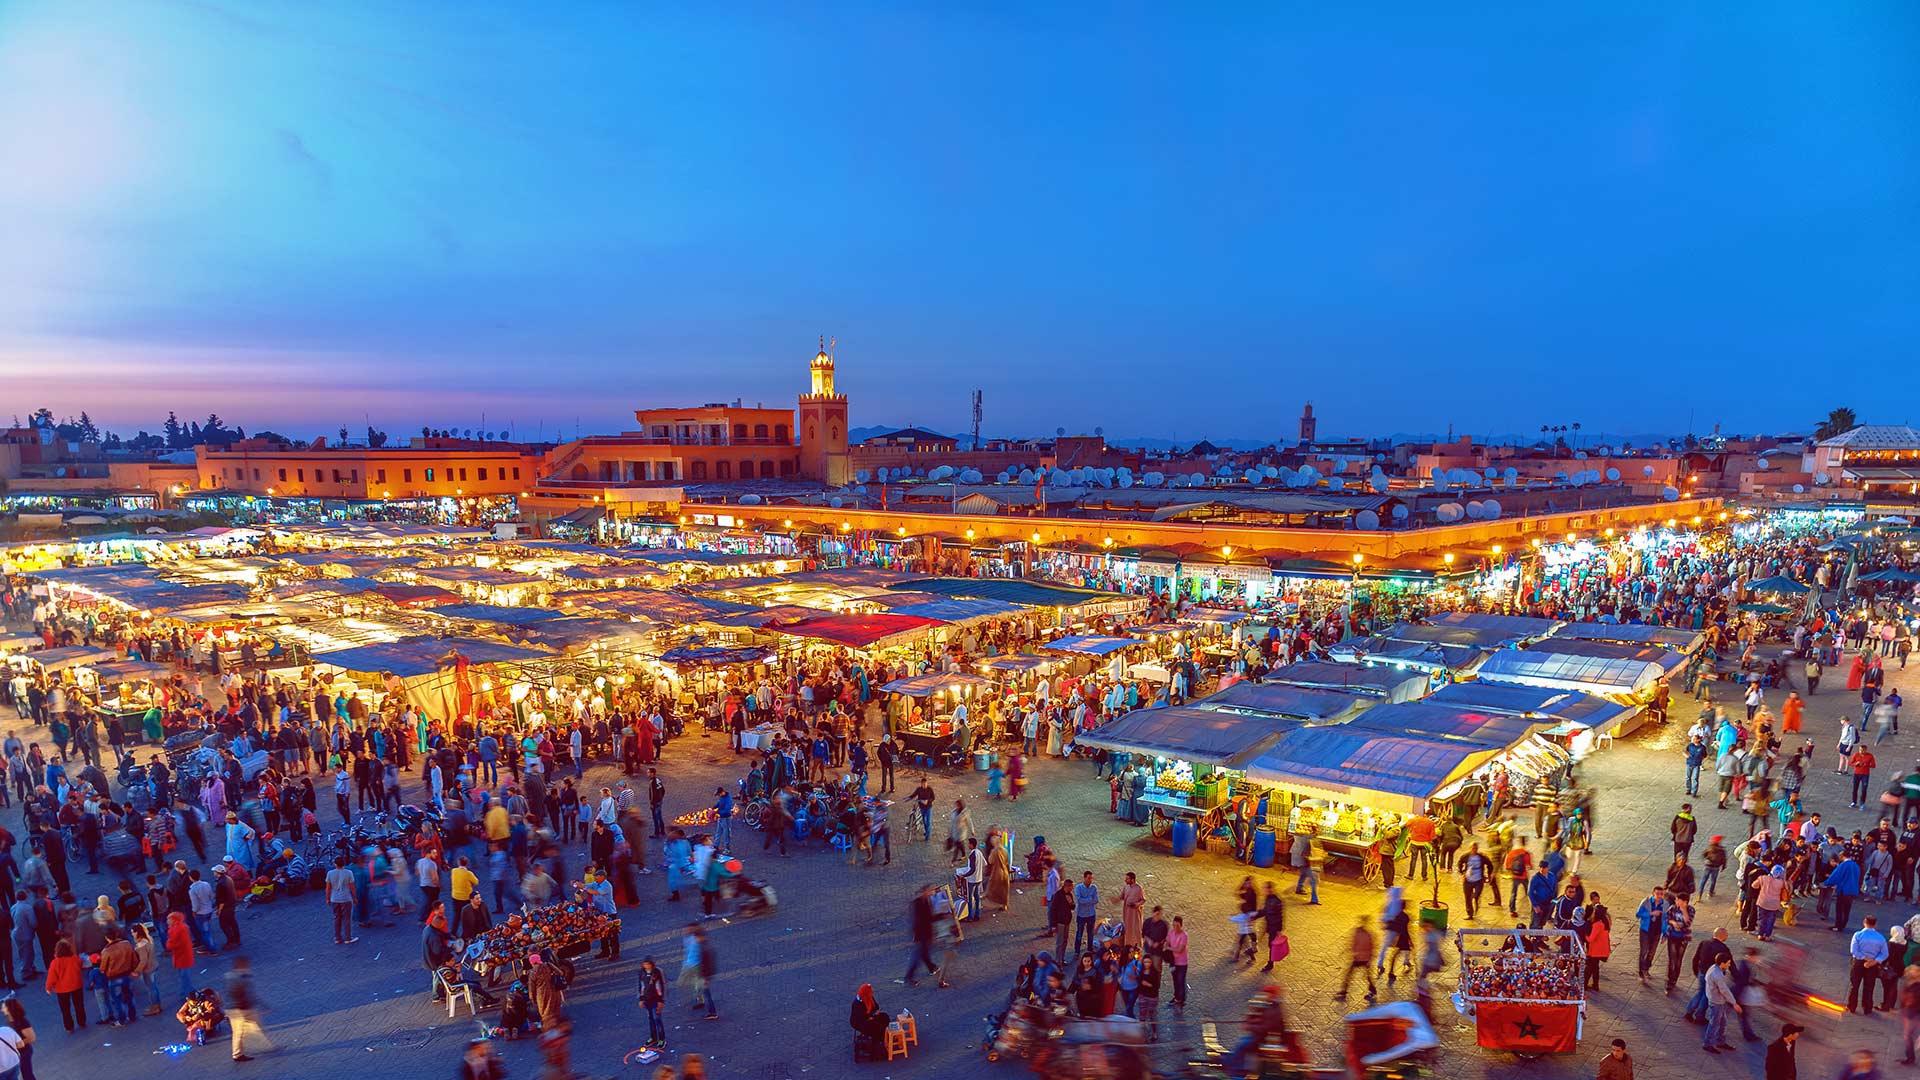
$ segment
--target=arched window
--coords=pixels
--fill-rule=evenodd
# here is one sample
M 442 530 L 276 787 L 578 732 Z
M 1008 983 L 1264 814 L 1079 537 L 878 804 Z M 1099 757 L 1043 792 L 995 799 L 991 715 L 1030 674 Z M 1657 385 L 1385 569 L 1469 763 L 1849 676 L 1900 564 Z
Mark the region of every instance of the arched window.
M 689 471 L 690 479 L 698 481 L 707 479 L 707 470 L 705 462 L 697 460 L 691 463 Z M 671 478 L 670 473 L 667 478 Z
M 762 478 L 773 478 L 777 475 L 774 461 L 762 459 L 760 463 L 759 468 L 759 476 Z
M 588 470 L 584 464 L 576 464 L 571 471 L 571 478 L 574 480 L 584 480 L 588 479 Z M 431 481 L 431 469 L 427 478 Z
M 731 479 L 731 463 L 726 461 L 720 461 L 715 464 L 715 478 L 718 480 L 727 480 Z
M 769 432 L 767 424 L 759 424 L 754 426 L 754 437 L 758 439 L 767 439 Z
M 733 435 L 735 439 L 743 439 L 747 437 L 748 426 L 744 424 L 735 424 L 733 428 Z
M 790 442 L 788 425 L 781 424 L 774 427 L 774 438 L 776 442 L 783 443 Z

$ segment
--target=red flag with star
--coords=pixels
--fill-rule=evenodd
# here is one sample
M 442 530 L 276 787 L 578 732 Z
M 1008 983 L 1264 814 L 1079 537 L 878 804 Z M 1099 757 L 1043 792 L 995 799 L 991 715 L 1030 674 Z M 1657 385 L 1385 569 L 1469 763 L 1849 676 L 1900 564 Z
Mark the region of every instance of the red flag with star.
M 1544 1004 L 1528 1002 L 1499 1002 L 1477 1001 L 1475 1005 L 1478 1045 L 1491 1049 L 1532 1053 L 1561 1053 L 1573 1051 L 1578 1046 L 1579 1006 L 1570 1004 Z

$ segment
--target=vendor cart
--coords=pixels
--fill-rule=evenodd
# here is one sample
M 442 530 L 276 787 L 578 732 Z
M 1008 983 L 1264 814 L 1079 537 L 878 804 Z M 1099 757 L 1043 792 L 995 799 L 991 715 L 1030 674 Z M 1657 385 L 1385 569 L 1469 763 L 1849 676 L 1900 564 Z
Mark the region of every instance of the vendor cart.
M 1475 1018 L 1478 1045 L 1490 1049 L 1511 1051 L 1525 1057 L 1575 1051 L 1584 1028 L 1584 982 L 1585 952 L 1580 936 L 1569 929 L 1508 929 L 1462 929 L 1455 935 L 1461 964 L 1459 987 L 1454 996 L 1455 1010 Z

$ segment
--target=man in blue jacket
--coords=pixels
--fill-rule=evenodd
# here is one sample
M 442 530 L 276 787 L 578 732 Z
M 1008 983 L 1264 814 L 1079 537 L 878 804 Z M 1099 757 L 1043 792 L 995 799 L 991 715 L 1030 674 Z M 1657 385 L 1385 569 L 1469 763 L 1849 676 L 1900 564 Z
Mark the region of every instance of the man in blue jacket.
M 1637 964 L 1638 977 L 1644 984 L 1648 979 L 1651 965 L 1657 953 L 1662 932 L 1668 903 L 1664 886 L 1655 885 L 1650 896 L 1643 900 L 1636 912 L 1640 937 Z
M 1691 797 L 1698 797 L 1700 777 L 1708 749 L 1704 738 L 1696 736 L 1688 745 L 1685 755 L 1685 794 Z
M 1835 903 L 1835 920 L 1831 930 L 1838 931 L 1845 929 L 1850 921 L 1851 908 L 1861 889 L 1861 864 L 1852 858 L 1844 858 L 1837 861 L 1822 886 L 1834 889 Z
M 1549 918 L 1556 893 L 1555 880 L 1543 865 L 1528 882 L 1527 894 L 1532 910 L 1531 926 L 1535 929 L 1543 927 Z

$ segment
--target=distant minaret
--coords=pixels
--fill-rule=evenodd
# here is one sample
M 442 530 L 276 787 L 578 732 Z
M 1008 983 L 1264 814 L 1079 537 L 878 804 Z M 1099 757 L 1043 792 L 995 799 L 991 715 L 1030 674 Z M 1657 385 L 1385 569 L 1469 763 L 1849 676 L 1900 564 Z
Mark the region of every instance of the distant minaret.
M 1299 441 L 1301 445 L 1311 445 L 1316 441 L 1317 433 L 1317 422 L 1313 413 L 1313 408 L 1310 402 L 1305 404 L 1299 423 Z

